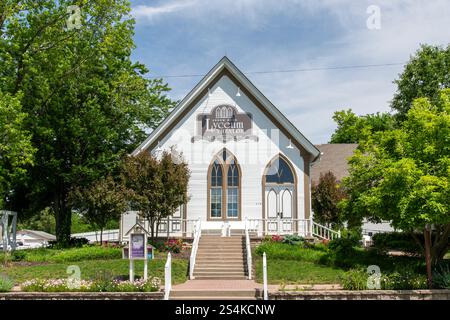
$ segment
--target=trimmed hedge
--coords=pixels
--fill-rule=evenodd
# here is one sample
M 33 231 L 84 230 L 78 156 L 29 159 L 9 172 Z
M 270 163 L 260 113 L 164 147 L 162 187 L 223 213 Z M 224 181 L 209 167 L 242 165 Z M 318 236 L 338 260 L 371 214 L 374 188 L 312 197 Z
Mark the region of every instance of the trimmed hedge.
M 64 262 L 70 262 L 86 260 L 96 260 L 100 259 L 104 260 L 111 259 L 117 259 L 122 257 L 122 252 L 121 248 L 115 247 L 93 246 L 85 246 L 80 248 L 62 249 L 39 248 L 37 249 L 15 250 L 11 255 L 11 260 L 16 261 L 39 262 L 55 262 L 59 263 Z
M 410 253 L 418 255 L 422 255 L 422 251 L 420 247 L 416 242 L 413 237 L 410 233 L 398 232 L 390 232 L 388 233 L 378 233 L 373 235 L 372 239 L 373 243 L 373 247 L 380 252 L 386 252 L 390 250 L 396 250 Z M 424 239 L 422 234 L 416 234 L 420 242 L 423 243 Z

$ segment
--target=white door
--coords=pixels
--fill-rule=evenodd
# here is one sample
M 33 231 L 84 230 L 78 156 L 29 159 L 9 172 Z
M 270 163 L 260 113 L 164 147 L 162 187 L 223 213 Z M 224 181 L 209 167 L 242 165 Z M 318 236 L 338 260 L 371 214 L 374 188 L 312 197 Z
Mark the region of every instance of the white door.
M 266 188 L 266 217 L 269 219 L 273 219 L 278 217 L 287 219 L 291 219 L 293 216 L 293 186 L 277 186 L 275 187 L 270 187 Z

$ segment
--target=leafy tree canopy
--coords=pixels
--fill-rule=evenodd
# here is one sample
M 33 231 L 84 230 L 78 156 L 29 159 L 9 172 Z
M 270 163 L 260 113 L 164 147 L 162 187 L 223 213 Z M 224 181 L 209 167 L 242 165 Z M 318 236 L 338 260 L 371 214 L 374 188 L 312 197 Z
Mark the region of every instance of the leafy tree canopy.
M 330 143 L 357 143 L 362 139 L 375 132 L 390 130 L 395 127 L 395 122 L 392 116 L 388 113 L 380 113 L 358 116 L 350 109 L 346 110 L 336 111 L 333 116 L 333 120 L 337 123 L 337 128 L 331 138 Z
M 348 220 L 361 223 L 362 218 L 367 217 L 371 219 L 392 221 L 393 226 L 405 231 L 423 230 L 426 225 L 433 225 L 435 238 L 432 250 L 433 261 L 440 260 L 447 251 L 450 226 L 450 88 L 441 92 L 439 100 L 435 103 L 426 98 L 416 99 L 399 128 L 394 130 L 374 133 L 360 143 L 359 149 L 350 160 L 350 176 L 343 180 L 350 197 L 340 203 Z
M 440 91 L 445 88 L 450 88 L 450 44 L 445 48 L 437 46 L 426 45 L 422 45 L 415 55 L 411 57 L 404 70 L 394 82 L 397 86 L 397 91 L 392 101 L 391 107 L 397 111 L 396 117 L 401 121 L 405 120 L 408 110 L 412 107 L 413 103 L 416 98 L 427 98 L 433 103 L 438 103 L 440 98 Z
M 314 211 L 314 220 L 320 223 L 338 227 L 342 222 L 341 213 L 338 207 L 338 203 L 346 196 L 344 191 L 334 174 L 330 170 L 324 174 L 320 174 L 319 182 L 312 185 L 312 207 Z
M 0 92 L 0 183 L 0 210 L 3 206 L 3 204 L 15 183 L 24 178 L 26 171 L 26 166 L 32 164 L 35 151 L 31 142 L 31 135 L 25 128 L 24 124 L 27 114 L 22 112 L 20 102 L 21 96 L 15 97 L 7 93 Z
M 134 20 L 129 16 L 130 6 L 128 0 L 57 0 L 7 0 L 0 3 L 0 91 L 16 96 L 19 92 L 23 93 L 21 110 L 29 115 L 23 120 L 25 129 L 32 135 L 32 146 L 37 149 L 33 167 L 28 167 L 27 181 L 13 187 L 14 195 L 8 205 L 15 210 L 30 214 L 39 213 L 44 207 L 52 207 L 56 218 L 56 235 L 60 242 L 68 241 L 71 221 L 71 208 L 68 202 L 69 192 L 76 186 L 85 186 L 116 169 L 123 155 L 132 151 L 145 137 L 147 128 L 154 128 L 174 105 L 165 95 L 169 89 L 161 79 L 149 80 L 145 75 L 148 71 L 144 65 L 132 61 L 130 57 L 134 48 L 133 37 Z M 81 28 L 68 28 L 67 21 L 71 13 L 66 10 L 70 4 L 79 6 L 81 14 Z

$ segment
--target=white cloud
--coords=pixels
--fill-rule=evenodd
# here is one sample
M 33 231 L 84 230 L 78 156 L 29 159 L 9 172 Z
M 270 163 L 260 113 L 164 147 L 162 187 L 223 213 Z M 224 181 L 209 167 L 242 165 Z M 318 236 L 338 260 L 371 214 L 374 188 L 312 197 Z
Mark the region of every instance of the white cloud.
M 135 18 L 139 20 L 143 20 L 147 19 L 149 21 L 153 21 L 157 18 L 163 15 L 174 13 L 188 7 L 194 5 L 197 1 L 190 1 L 187 0 L 183 1 L 174 1 L 169 3 L 165 3 L 158 6 L 139 5 L 132 8 L 132 12 L 131 13 Z
M 164 22 L 160 17 L 189 21 L 188 28 L 198 32 L 196 46 L 200 43 L 206 47 L 198 48 L 199 55 L 189 54 L 181 61 L 175 61 L 165 70 L 164 74 L 196 74 L 205 72 L 213 65 L 205 62 L 215 57 L 220 58 L 226 50 L 234 62 L 244 71 L 321 67 L 404 62 L 418 49 L 420 44 L 448 45 L 450 37 L 450 5 L 448 0 L 365 0 L 361 1 L 349 0 L 241 0 L 197 0 L 193 1 L 174 1 L 155 7 L 141 6 L 135 7 L 133 11 L 155 24 Z M 396 90 L 392 82 L 402 70 L 401 65 L 392 67 L 343 70 L 327 70 L 308 72 L 248 75 L 254 83 L 313 143 L 326 143 L 335 127 L 331 117 L 334 111 L 350 107 L 358 114 L 389 110 L 389 102 Z M 337 36 L 313 39 L 305 45 L 302 39 L 295 39 L 295 29 L 287 42 L 269 46 L 260 41 L 250 42 L 239 42 L 239 37 L 229 37 L 229 32 L 220 33 L 204 26 L 217 21 L 226 21 L 222 28 L 232 28 L 236 23 L 251 30 L 275 27 L 277 22 L 274 18 L 279 19 L 286 17 L 299 23 L 314 16 L 316 25 L 310 27 L 312 31 L 316 28 L 323 33 Z M 179 79 L 169 78 L 169 85 L 174 88 L 175 98 L 181 98 L 200 78 L 187 78 Z M 381 30 L 367 30 L 367 7 L 373 4 L 381 8 Z M 185 48 L 195 40 L 186 38 Z

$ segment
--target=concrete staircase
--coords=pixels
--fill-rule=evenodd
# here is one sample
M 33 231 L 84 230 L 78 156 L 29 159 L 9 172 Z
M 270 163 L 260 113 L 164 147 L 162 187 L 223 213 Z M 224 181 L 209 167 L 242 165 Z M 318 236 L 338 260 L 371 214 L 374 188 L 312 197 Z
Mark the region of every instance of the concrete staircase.
M 200 280 L 246 280 L 245 246 L 244 239 L 241 235 L 233 235 L 230 237 L 222 237 L 218 235 L 212 235 L 205 234 L 200 238 L 194 270 L 194 278 Z
M 171 291 L 170 300 L 256 300 L 260 298 L 258 295 L 260 295 L 258 291 L 254 289 L 243 289 L 239 290 L 231 289 L 214 289 L 208 288 L 210 289 L 175 290 Z

